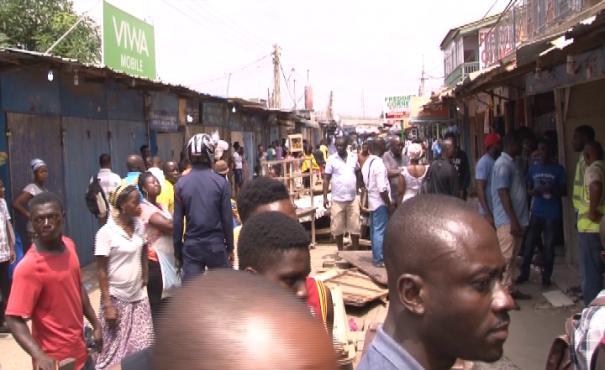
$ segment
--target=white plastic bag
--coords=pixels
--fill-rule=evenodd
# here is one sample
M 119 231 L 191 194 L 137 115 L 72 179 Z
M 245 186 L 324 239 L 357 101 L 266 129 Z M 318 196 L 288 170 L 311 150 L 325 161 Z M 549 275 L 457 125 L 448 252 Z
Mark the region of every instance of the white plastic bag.
M 163 283 L 162 299 L 173 295 L 175 290 L 181 286 L 181 277 L 176 268 L 176 261 L 174 255 L 174 249 L 171 236 L 162 236 L 154 244 L 154 248 L 157 255 L 161 270 Z

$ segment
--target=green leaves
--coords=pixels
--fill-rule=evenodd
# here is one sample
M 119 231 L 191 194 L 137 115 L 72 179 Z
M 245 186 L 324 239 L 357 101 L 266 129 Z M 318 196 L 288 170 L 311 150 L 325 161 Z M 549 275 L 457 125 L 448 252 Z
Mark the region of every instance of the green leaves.
M 68 0 L 0 0 L 0 46 L 10 46 L 35 51 L 44 52 L 68 30 L 78 20 L 79 15 L 74 12 L 72 3 Z M 84 62 L 92 63 L 100 61 L 101 51 L 101 43 L 99 26 L 87 15 L 72 32 L 53 49 L 52 54 L 64 57 L 74 58 Z

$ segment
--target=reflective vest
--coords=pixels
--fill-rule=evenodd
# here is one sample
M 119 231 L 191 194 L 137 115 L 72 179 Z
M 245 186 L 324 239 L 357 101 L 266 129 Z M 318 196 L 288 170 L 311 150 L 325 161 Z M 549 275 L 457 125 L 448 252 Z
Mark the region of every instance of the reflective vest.
M 582 201 L 578 210 L 578 220 L 577 227 L 579 232 L 588 233 L 598 233 L 600 225 L 590 220 L 588 216 L 589 210 L 589 204 L 590 200 L 589 195 L 589 188 L 590 184 L 585 182 L 582 193 Z M 605 214 L 605 183 L 603 183 L 603 193 L 598 207 L 599 213 Z M 589 167 L 597 166 L 602 173 L 605 180 L 605 161 L 596 161 Z
M 580 154 L 580 157 L 577 163 L 576 168 L 573 186 L 573 197 L 572 199 L 574 208 L 577 212 L 581 206 L 583 202 L 584 184 L 584 177 L 586 166 L 586 164 L 582 154 Z

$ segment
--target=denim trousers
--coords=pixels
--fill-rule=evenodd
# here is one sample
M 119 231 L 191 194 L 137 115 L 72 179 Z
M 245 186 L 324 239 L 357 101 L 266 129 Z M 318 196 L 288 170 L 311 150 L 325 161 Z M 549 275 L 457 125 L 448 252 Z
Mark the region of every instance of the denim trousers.
M 603 247 L 598 233 L 583 233 L 578 233 L 579 250 L 580 270 L 582 282 L 582 286 L 583 298 L 585 305 L 589 305 L 603 288 L 603 274 L 605 271 L 605 267 L 600 257 Z
M 384 263 L 383 248 L 384 236 L 388 219 L 388 209 L 386 205 L 382 205 L 375 210 L 371 212 L 371 230 L 370 228 L 371 236 L 373 263 Z
M 521 267 L 521 277 L 527 279 L 530 277 L 530 268 L 536 246 L 541 237 L 543 242 L 543 251 L 542 255 L 543 261 L 543 265 L 542 282 L 549 282 L 552 276 L 554 263 L 554 252 L 555 244 L 558 239 L 557 237 L 561 231 L 562 227 L 561 219 L 548 219 L 538 216 L 532 216 L 526 235 L 525 242 L 523 249 L 523 263 Z
M 195 241 L 190 244 L 186 240 L 183 250 L 182 281 L 186 282 L 199 275 L 205 273 L 206 269 L 225 268 L 229 267 L 228 257 L 224 246 L 203 246 L 195 245 Z

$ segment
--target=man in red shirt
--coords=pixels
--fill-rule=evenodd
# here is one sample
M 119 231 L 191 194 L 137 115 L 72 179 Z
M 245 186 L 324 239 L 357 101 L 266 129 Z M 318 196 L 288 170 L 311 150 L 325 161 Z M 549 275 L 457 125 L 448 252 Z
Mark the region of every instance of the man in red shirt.
M 81 280 L 79 262 L 74 241 L 62 235 L 63 217 L 63 207 L 56 195 L 48 192 L 34 196 L 30 202 L 31 221 L 37 238 L 16 269 L 14 274 L 12 290 L 6 311 L 7 323 L 13 335 L 22 348 L 32 357 L 34 369 L 55 370 L 58 362 L 67 359 L 76 359 L 76 369 L 82 369 L 87 359 L 87 352 L 83 335 L 83 314 L 92 325 L 94 338 L 99 345 L 102 338 L 101 327 Z M 32 319 L 32 332 L 29 331 L 26 320 Z

